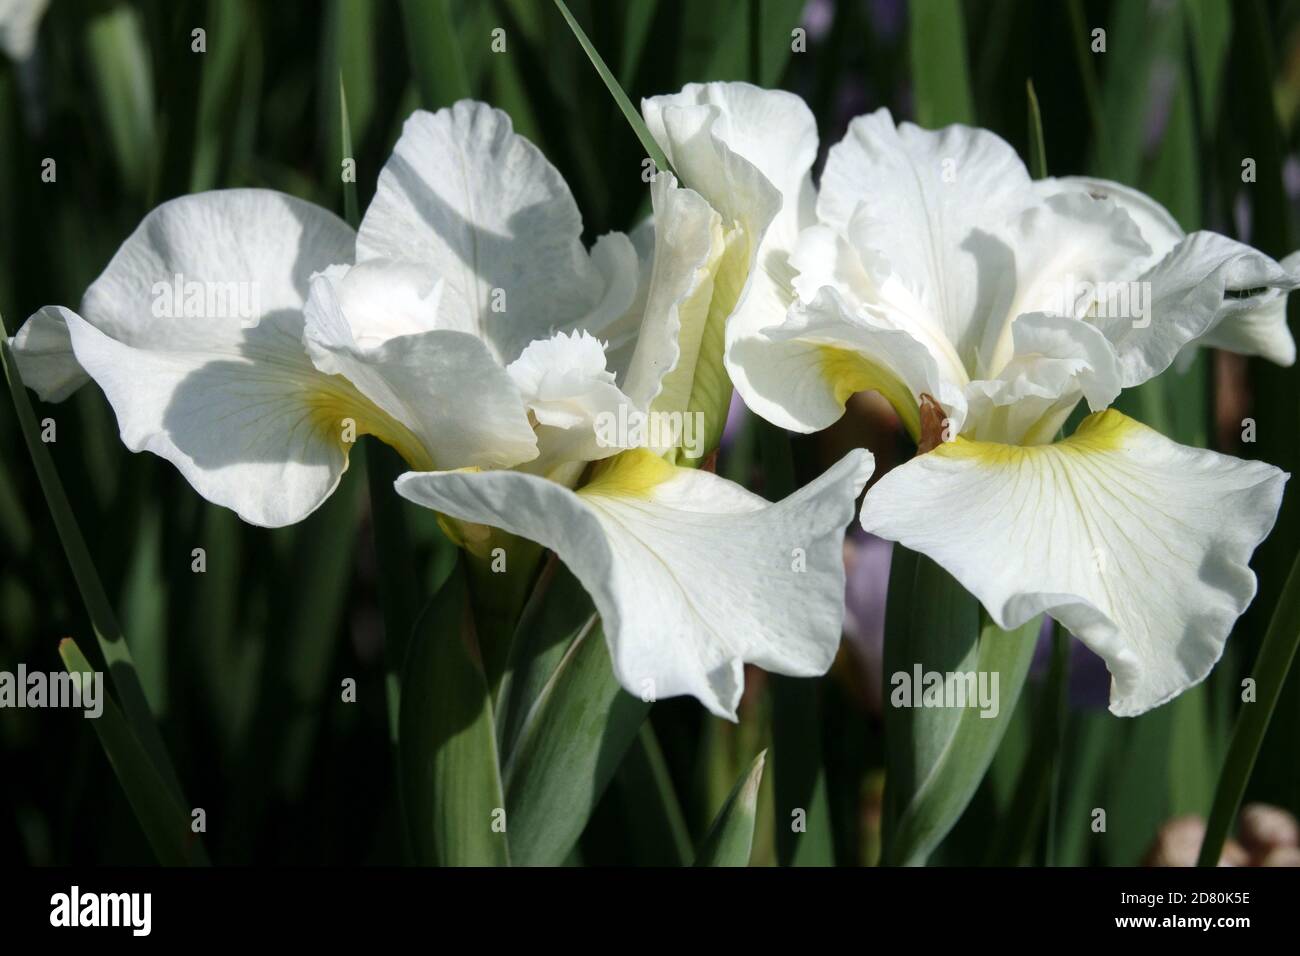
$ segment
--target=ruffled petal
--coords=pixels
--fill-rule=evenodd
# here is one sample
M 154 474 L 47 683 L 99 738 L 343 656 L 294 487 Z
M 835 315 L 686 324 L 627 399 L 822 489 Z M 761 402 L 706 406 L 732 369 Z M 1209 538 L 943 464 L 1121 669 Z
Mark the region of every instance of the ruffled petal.
M 843 536 L 855 500 L 872 469 L 871 455 L 853 451 L 816 481 L 774 505 L 711 473 L 675 467 L 646 451 L 632 451 L 609 460 L 590 483 L 576 493 L 543 478 L 517 472 L 408 473 L 397 480 L 402 496 L 454 518 L 501 528 L 552 548 L 589 591 L 602 619 L 617 679 L 630 693 L 661 698 L 690 693 L 715 714 L 734 720 L 743 685 L 743 663 L 752 663 L 778 673 L 812 677 L 828 670 L 839 644 L 843 614 Z
M 601 325 L 631 306 L 636 274 L 626 277 L 611 264 L 635 268 L 635 258 L 625 244 L 613 261 L 594 263 L 581 243 L 582 217 L 562 176 L 532 143 L 515 133 L 508 114 L 479 102 L 463 101 L 435 113 L 417 111 L 407 120 L 392 155 L 381 172 L 374 199 L 366 212 L 357 239 L 357 258 L 414 259 L 451 285 L 467 304 L 482 336 L 504 364 L 513 360 L 529 342 L 561 329 L 583 327 L 587 320 Z M 627 301 L 610 302 L 611 288 Z
M 1273 527 L 1287 476 L 1272 466 L 1179 445 L 1113 410 L 1090 416 L 1070 438 L 1052 445 L 1021 447 L 956 439 L 889 472 L 866 496 L 861 515 L 865 529 L 930 556 L 978 598 L 1001 628 L 1012 629 L 1046 611 L 1106 660 L 1112 679 L 1110 710 L 1121 716 L 1136 715 L 1162 704 L 1203 679 L 1219 658 L 1233 624 L 1254 597 L 1257 582 L 1248 565 L 1251 554 Z

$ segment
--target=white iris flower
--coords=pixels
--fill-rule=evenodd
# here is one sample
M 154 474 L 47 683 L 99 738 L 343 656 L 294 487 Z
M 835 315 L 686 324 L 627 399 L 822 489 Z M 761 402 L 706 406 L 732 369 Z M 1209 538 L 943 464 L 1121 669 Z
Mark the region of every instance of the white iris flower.
M 934 132 L 894 122 L 886 110 L 856 119 L 830 154 L 817 192 L 809 173 L 818 148 L 814 119 L 799 98 L 742 84 L 707 84 L 645 102 L 646 122 L 680 173 L 716 205 L 715 194 L 743 195 L 753 187 L 716 157 L 738 155 L 757 165 L 784 202 L 760 249 L 748 295 L 727 329 L 727 368 L 749 407 L 780 426 L 810 433 L 834 423 L 852 393 L 875 389 L 891 402 L 923 453 L 887 474 L 866 496 L 861 515 L 865 529 L 928 555 L 977 596 L 999 627 L 1011 629 L 1047 612 L 1105 659 L 1112 675 L 1111 710 L 1136 715 L 1172 698 L 1207 675 L 1257 586 L 1247 560 L 1274 523 L 1287 475 L 1270 466 L 1179 445 L 1108 407 L 1121 390 L 1154 377 L 1199 343 L 1291 364 L 1296 350 L 1285 323 L 1285 294 L 1300 284 L 1293 259 L 1281 264 L 1242 244 L 1206 231 L 1186 235 L 1157 202 L 1115 183 L 1076 179 L 1033 181 L 1012 148 L 991 132 L 956 125 Z M 1057 436 L 1081 400 L 1092 411 L 1067 438 Z
M 484 545 L 483 525 L 503 529 L 553 549 L 588 589 L 600 614 L 618 679 L 638 696 L 694 695 L 716 714 L 735 718 L 746 661 L 780 673 L 809 676 L 826 672 L 838 647 L 843 609 L 842 536 L 873 463 L 869 454 L 855 451 L 798 493 L 775 505 L 709 472 L 677 465 L 681 451 L 673 442 L 647 443 L 599 425 L 634 415 L 710 412 L 706 430 L 719 435 L 729 387 L 721 368 L 721 328 L 742 291 L 750 248 L 763 227 L 737 223 L 664 174 L 653 183 L 654 225 L 583 247 L 581 216 L 562 177 L 498 110 L 466 101 L 434 114 L 417 112 L 407 122 L 358 233 L 320 207 L 264 190 L 219 191 L 176 199 L 149 214 L 86 293 L 79 314 L 53 305 L 31 317 L 13 341 L 24 380 L 47 400 L 59 400 L 92 377 L 112 403 L 127 447 L 154 452 L 175 464 L 199 493 L 256 525 L 277 526 L 301 520 L 338 485 L 356 435 L 371 434 L 398 450 L 412 470 L 396 482 L 399 494 L 437 511 L 470 549 Z

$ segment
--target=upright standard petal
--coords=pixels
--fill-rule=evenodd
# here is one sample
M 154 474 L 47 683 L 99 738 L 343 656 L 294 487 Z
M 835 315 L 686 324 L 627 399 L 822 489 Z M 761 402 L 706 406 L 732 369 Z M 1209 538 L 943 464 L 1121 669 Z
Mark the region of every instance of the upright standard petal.
M 1057 195 L 1083 195 L 1096 200 L 1109 200 L 1125 211 L 1137 227 L 1144 241 L 1149 246 L 1149 252 L 1136 263 L 1138 275 L 1161 259 L 1185 236 L 1183 229 L 1165 207 L 1140 191 L 1109 180 L 1087 177 L 1062 177 L 1045 179 L 1034 182 L 1035 191 L 1044 198 Z
M 725 315 L 710 326 L 716 270 L 723 255 L 725 242 L 720 216 L 698 192 L 680 186 L 671 174 L 659 173 L 651 188 L 654 212 L 651 264 L 638 335 L 621 387 L 640 410 L 658 407 L 679 412 L 689 407 L 701 358 L 713 366 L 705 373 L 726 380 L 721 365 L 721 325 Z
M 923 306 L 928 318 L 955 347 L 965 366 L 973 369 L 985 319 L 995 313 L 1001 278 L 1010 265 L 1011 252 L 995 234 L 1033 200 L 1029 177 L 1015 150 L 992 132 L 956 125 L 932 132 L 905 122 L 896 128 L 889 112 L 883 109 L 853 120 L 844 139 L 830 150 L 817 202 L 819 220 L 850 240 L 859 250 L 880 253 Z
M 1231 627 L 1255 595 L 1256 582 L 1247 561 L 1274 524 L 1287 476 L 1274 467 L 1175 444 L 1112 409 L 1089 417 L 1070 438 L 1052 445 L 1021 447 L 956 439 L 891 471 L 868 493 L 861 512 L 864 528 L 930 556 L 977 596 L 1000 627 L 1011 629 L 1046 611 L 1105 659 L 1112 676 L 1111 711 L 1122 716 L 1136 715 L 1162 704 L 1204 678 L 1219 658 Z
M 815 223 L 815 203 L 810 170 L 818 149 L 815 122 L 801 99 L 787 92 L 763 90 L 745 83 L 689 84 L 681 93 L 642 101 L 647 126 L 687 185 L 701 194 L 722 215 L 726 246 L 717 266 L 708 327 L 723 331 L 724 361 L 728 376 L 749 403 L 760 403 L 767 397 L 749 379 L 748 350 L 738 358 L 737 348 L 767 327 L 779 324 L 796 296 L 792 284 L 795 274 L 789 260 L 800 230 Z
M 582 218 L 564 179 L 531 142 L 515 133 L 507 113 L 470 100 L 433 113 L 418 111 L 407 120 L 392 155 L 381 172 L 374 199 L 366 212 L 357 239 L 357 259 L 384 258 L 418 260 L 457 291 L 467 304 L 482 336 L 503 363 L 513 361 L 528 343 L 559 330 L 581 327 L 590 315 L 602 323 L 630 308 L 636 285 L 636 255 L 626 237 L 617 238 L 618 252 L 594 263 L 581 242 Z M 626 301 L 609 301 L 612 293 Z
M 366 402 L 348 383 L 317 371 L 304 351 L 302 310 L 311 274 L 350 257 L 354 234 L 341 220 L 319 207 L 266 190 L 234 190 L 196 194 L 167 202 L 147 215 L 85 295 L 81 315 L 60 309 L 77 363 L 99 384 L 115 410 L 124 443 L 133 451 L 148 450 L 172 462 L 205 498 L 233 509 L 251 524 L 277 526 L 294 522 L 314 510 L 332 491 L 346 466 L 346 441 L 339 420 L 341 411 Z
M 454 518 L 499 527 L 553 549 L 587 588 L 602 619 L 617 678 L 630 693 L 660 698 L 690 693 L 716 714 L 734 720 L 743 685 L 743 664 L 749 662 L 779 673 L 813 677 L 828 670 L 839 644 L 843 612 L 843 536 L 856 497 L 871 472 L 872 457 L 864 451 L 852 452 L 813 483 L 774 505 L 713 474 L 673 466 L 643 449 L 608 459 L 591 482 L 576 493 L 554 482 L 518 472 L 409 473 L 398 479 L 397 490 L 406 498 Z
M 1092 311 L 1134 318 L 1146 304 L 1131 282 L 1150 250 L 1128 213 L 1113 202 L 1069 193 L 1053 196 L 1021 213 L 1004 232 L 1014 254 L 1014 263 L 1005 276 L 1006 300 L 997 302 L 982 335 L 977 368 L 980 377 L 998 375 L 1013 354 L 1013 327 L 1022 315 L 1041 311 L 1078 320 Z
M 1118 361 L 1112 346 L 1099 330 L 1087 323 L 1059 315 L 1032 313 L 1018 317 L 1013 324 L 1013 355 L 994 379 L 972 381 L 965 389 L 969 409 L 963 433 L 969 439 L 1031 445 L 1052 442 L 1082 397 L 1087 400 L 1092 411 L 1103 411 L 1121 391 Z
M 780 196 L 779 208 L 771 222 L 768 243 L 789 253 L 800 230 L 815 223 L 815 194 L 810 173 L 817 154 L 818 138 L 814 116 L 800 96 L 780 90 L 766 90 L 744 82 L 689 83 L 678 93 L 645 99 L 641 107 L 649 129 L 685 182 L 699 191 L 718 209 L 735 221 L 745 221 L 750 213 L 739 204 L 746 198 L 736 189 L 737 183 L 756 191 L 747 199 L 751 203 L 767 202 L 756 193 L 765 192 L 747 170 L 734 162 L 737 158 L 757 170 Z

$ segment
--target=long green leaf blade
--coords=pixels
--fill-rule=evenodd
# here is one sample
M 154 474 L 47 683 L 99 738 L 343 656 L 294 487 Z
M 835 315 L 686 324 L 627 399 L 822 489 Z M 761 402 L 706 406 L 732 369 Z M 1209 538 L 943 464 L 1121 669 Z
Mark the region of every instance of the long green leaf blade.
M 510 824 L 511 860 L 521 865 L 558 865 L 569 854 L 645 719 L 651 704 L 625 693 L 616 681 L 602 629 L 584 593 L 564 568 L 547 601 L 549 612 L 540 617 L 525 613 L 516 646 L 527 640 L 536 650 L 523 652 L 532 663 L 517 661 L 502 695 L 510 700 L 503 725 L 506 744 L 504 773 Z
M 95 633 L 96 638 L 132 729 L 153 761 L 159 773 L 177 798 L 181 798 L 182 789 L 146 699 L 131 653 L 90 555 L 47 447 L 41 440 L 30 399 L 21 381 L 13 354 L 6 338 L 4 322 L 0 315 L 0 359 L 25 441 L 64 550 Z
M 415 628 L 402 678 L 399 759 L 406 815 L 417 861 L 438 865 L 504 865 L 510 862 L 506 833 L 507 824 L 497 750 L 495 723 L 462 570 L 458 568 L 446 581 Z
M 1297 555 L 1251 674 L 1256 683 L 1256 701 L 1244 703 L 1238 716 L 1216 792 L 1198 862 L 1198 866 L 1216 866 L 1219 859 L 1223 844 L 1239 808 L 1269 724 L 1300 644 L 1300 555 Z
M 966 809 L 989 765 L 1009 723 L 1029 669 L 1040 624 L 1039 618 L 1010 633 L 982 620 L 979 605 L 953 578 L 928 559 L 895 545 L 886 615 L 884 662 L 886 714 L 886 788 L 882 862 L 889 865 L 922 865 Z M 923 688 L 917 686 L 917 673 L 986 673 L 993 704 L 987 712 L 968 701 L 965 707 L 916 706 Z M 895 707 L 894 696 L 908 681 L 914 698 Z
M 207 857 L 199 838 L 192 830 L 191 817 L 162 776 L 115 703 L 104 694 L 102 714 L 91 721 L 102 747 L 159 862 L 165 865 L 207 865 Z M 83 682 L 94 671 L 75 642 L 69 638 L 60 643 L 59 652 L 67 671 Z
M 554 0 L 557 7 L 647 153 L 659 170 L 671 171 L 671 167 L 663 152 L 653 138 L 640 115 L 621 86 L 572 14 L 563 0 Z

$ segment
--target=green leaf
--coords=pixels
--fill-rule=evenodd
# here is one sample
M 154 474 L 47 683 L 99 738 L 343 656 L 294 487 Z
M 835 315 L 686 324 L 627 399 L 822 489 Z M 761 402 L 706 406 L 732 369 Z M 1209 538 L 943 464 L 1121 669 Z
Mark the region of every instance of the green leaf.
M 495 724 L 463 574 L 459 567 L 446 581 L 417 624 L 402 674 L 399 767 L 406 818 L 417 861 L 436 865 L 505 865 L 511 861 L 505 830 L 507 822 L 498 758 Z
M 421 105 L 427 109 L 434 110 L 472 96 L 456 34 L 451 21 L 448 0 L 401 0 L 406 40 L 412 68 L 419 86 Z
M 640 114 L 633 105 L 621 86 L 572 14 L 563 0 L 554 0 L 558 9 L 617 104 L 648 155 L 659 170 L 672 171 L 671 167 L 662 151 L 651 135 Z
M 1298 554 L 1274 613 L 1251 675 L 1255 682 L 1256 698 L 1253 702 L 1244 702 L 1238 716 L 1216 792 L 1198 862 L 1200 866 L 1217 866 L 1224 842 L 1238 811 L 1270 721 L 1300 644 L 1300 554 Z
M 149 199 L 157 170 L 158 145 L 151 61 L 140 16 L 134 8 L 122 4 L 88 22 L 86 39 L 89 65 L 95 80 L 93 84 L 121 179 L 131 194 Z
M 182 789 L 150 710 L 131 653 L 90 555 L 46 445 L 41 441 L 31 402 L 19 375 L 2 317 L 0 315 L 0 360 L 23 435 L 58 534 L 111 677 L 121 699 L 126 718 L 166 784 L 177 798 L 181 799 Z
M 958 0 L 909 0 L 909 48 L 916 120 L 919 125 L 932 128 L 954 123 L 973 124 L 974 116 L 962 10 Z
M 719 811 L 702 842 L 694 866 L 727 867 L 743 867 L 748 865 L 753 843 L 758 798 L 766 756 L 765 749 L 754 760 L 737 781 L 726 801 Z
M 101 715 L 91 721 L 102 747 L 159 862 L 164 865 L 206 865 L 208 861 L 199 837 L 192 830 L 190 813 L 162 776 L 115 703 L 103 690 L 103 709 Z M 73 639 L 60 641 L 59 652 L 68 673 L 83 681 L 94 671 Z
M 889 865 L 922 865 L 969 804 L 1008 726 L 1028 672 L 1041 620 L 1037 619 L 1007 633 L 982 620 L 978 602 L 933 561 L 895 545 L 892 561 L 886 615 L 884 662 L 886 714 L 886 785 L 882 862 Z M 983 717 L 979 707 L 894 707 L 891 702 L 892 675 L 906 674 L 914 685 L 917 666 L 924 672 L 972 672 L 988 674 L 989 689 L 997 676 L 996 715 Z
M 580 585 L 564 567 L 555 562 L 546 573 L 555 576 L 525 611 L 514 640 L 512 666 L 501 691 L 505 790 L 508 811 L 511 859 L 521 865 L 560 865 L 572 849 L 646 717 L 650 704 L 623 692 L 615 678 L 601 625 Z

